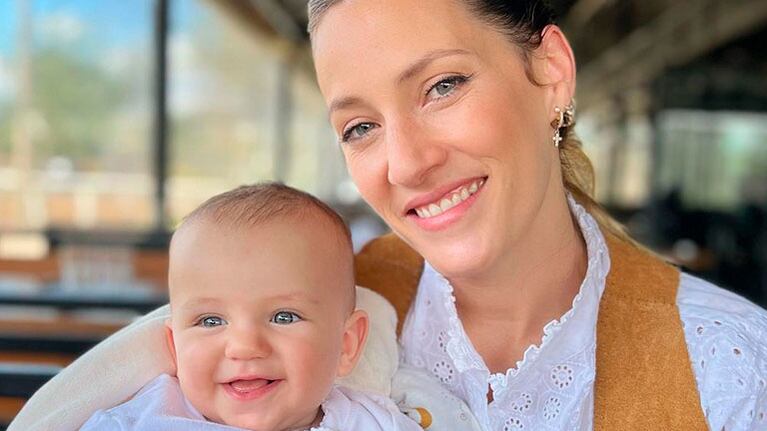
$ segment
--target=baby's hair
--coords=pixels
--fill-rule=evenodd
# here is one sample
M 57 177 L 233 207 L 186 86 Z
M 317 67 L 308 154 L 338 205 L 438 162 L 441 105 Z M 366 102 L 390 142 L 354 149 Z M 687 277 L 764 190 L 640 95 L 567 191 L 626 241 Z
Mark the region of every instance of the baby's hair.
M 200 222 L 212 223 L 220 227 L 249 228 L 276 221 L 300 223 L 319 223 L 318 229 L 335 228 L 338 244 L 343 251 L 341 255 L 347 255 L 350 265 L 353 260 L 353 251 L 350 230 L 340 215 L 325 203 L 308 193 L 277 182 L 264 182 L 241 186 L 208 199 L 184 218 L 176 230 L 176 234 Z M 353 273 L 350 277 L 351 290 L 350 309 L 354 309 L 355 297 Z
M 308 193 L 277 182 L 263 182 L 251 185 L 243 185 L 210 198 L 184 218 L 180 227 L 201 220 L 208 220 L 223 226 L 257 226 L 276 219 L 292 219 L 300 221 L 308 219 L 319 214 L 337 228 L 344 242 L 351 248 L 351 234 L 349 228 L 339 214 L 322 201 Z

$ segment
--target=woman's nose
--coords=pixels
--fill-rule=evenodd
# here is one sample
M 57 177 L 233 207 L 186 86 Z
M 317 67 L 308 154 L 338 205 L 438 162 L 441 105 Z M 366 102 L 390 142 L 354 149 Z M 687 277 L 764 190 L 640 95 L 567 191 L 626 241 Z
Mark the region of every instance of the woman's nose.
M 390 184 L 413 187 L 421 184 L 432 170 L 444 164 L 447 157 L 447 151 L 438 141 L 433 138 L 426 128 L 421 127 L 411 122 L 404 122 L 395 127 L 390 127 L 387 132 L 386 143 L 388 170 L 388 180 Z
M 271 354 L 272 350 L 267 336 L 257 329 L 251 327 L 249 328 L 230 328 L 227 335 L 228 338 L 225 351 L 225 356 L 230 359 L 239 360 L 247 360 L 265 358 Z

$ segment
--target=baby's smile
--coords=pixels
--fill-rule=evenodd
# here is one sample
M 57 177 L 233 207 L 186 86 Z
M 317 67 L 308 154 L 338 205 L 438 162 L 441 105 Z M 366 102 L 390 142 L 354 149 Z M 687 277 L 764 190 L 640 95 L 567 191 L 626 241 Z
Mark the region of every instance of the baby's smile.
M 284 380 L 282 379 L 269 379 L 257 377 L 243 376 L 222 384 L 223 389 L 228 396 L 237 401 L 249 401 L 265 397 L 276 389 Z

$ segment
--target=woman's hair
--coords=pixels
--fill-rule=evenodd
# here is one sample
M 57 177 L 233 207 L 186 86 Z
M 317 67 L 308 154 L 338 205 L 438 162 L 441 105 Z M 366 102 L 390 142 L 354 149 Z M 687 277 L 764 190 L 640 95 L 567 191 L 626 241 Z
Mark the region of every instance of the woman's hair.
M 529 57 L 534 50 L 540 46 L 544 29 L 549 25 L 555 23 L 555 16 L 553 11 L 544 0 L 513 1 L 505 0 L 463 0 L 462 2 L 474 16 L 504 35 L 512 42 L 521 48 L 524 54 L 526 74 L 529 80 L 537 85 L 529 67 Z M 594 217 L 601 228 L 627 241 L 634 243 L 622 225 L 609 215 L 605 209 L 594 200 L 595 178 L 593 167 L 587 155 L 583 152 L 581 143 L 574 133 L 574 123 L 559 130 L 563 139 L 559 147 L 560 162 L 564 186 L 581 205 Z M 326 11 L 344 0 L 308 0 L 308 33 L 312 35 Z

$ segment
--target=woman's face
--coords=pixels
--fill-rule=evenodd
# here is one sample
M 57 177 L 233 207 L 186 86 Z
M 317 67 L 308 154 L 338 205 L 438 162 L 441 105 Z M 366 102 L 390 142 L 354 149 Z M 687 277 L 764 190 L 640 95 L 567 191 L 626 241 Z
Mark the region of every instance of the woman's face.
M 448 0 L 341 1 L 325 14 L 314 34 L 313 51 L 319 84 L 330 110 L 330 120 L 340 140 L 349 171 L 363 197 L 390 227 L 446 276 L 471 276 L 491 269 L 545 223 L 546 197 L 562 189 L 557 151 L 552 143 L 554 106 L 567 104 L 572 88 L 561 85 L 534 85 L 526 76 L 522 51 L 505 37 L 471 15 L 456 1 Z M 530 68 L 544 80 L 561 75 L 556 65 L 547 64 L 547 55 L 534 55 Z

